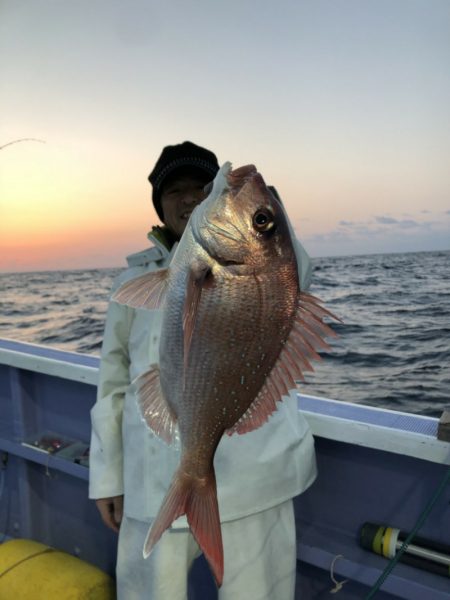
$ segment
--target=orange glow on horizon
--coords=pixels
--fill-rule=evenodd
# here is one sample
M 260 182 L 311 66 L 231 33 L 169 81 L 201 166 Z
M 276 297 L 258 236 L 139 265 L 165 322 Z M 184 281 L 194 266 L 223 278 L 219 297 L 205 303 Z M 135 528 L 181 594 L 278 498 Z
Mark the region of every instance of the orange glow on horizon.
M 91 236 L 84 232 L 73 232 L 59 233 L 48 238 L 43 236 L 28 240 L 24 238 L 10 241 L 6 243 L 2 240 L 0 244 L 0 272 L 64 269 L 82 269 L 102 267 L 119 267 L 125 265 L 125 255 L 144 249 L 148 243 L 145 237 L 145 232 L 130 229 L 126 231 L 112 230 Z
M 83 144 L 77 145 L 72 141 L 73 146 L 49 143 L 45 145 L 19 144 L 4 149 L 1 154 L 0 207 L 0 271 L 37 270 L 68 268 L 88 268 L 123 265 L 127 254 L 146 248 L 146 234 L 158 220 L 150 200 L 150 187 L 144 176 L 134 176 L 135 166 L 132 155 L 127 155 L 122 162 L 123 170 L 117 169 L 117 158 L 110 155 L 114 153 L 98 144 L 88 148 Z

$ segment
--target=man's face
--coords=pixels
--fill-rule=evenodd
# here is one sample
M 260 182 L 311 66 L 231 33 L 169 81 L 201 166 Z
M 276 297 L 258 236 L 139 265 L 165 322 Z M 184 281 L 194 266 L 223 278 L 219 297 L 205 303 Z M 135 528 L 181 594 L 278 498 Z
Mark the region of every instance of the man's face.
M 163 213 L 165 225 L 180 239 L 186 227 L 189 218 L 194 208 L 206 198 L 204 187 L 207 181 L 197 176 L 182 175 L 173 179 L 163 186 L 161 197 L 161 206 Z

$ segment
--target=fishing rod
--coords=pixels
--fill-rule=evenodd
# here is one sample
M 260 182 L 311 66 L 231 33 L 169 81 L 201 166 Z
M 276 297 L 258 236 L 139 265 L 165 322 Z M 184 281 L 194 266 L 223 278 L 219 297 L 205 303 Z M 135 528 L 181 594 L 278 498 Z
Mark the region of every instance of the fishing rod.
M 403 534 L 399 530 L 393 551 L 393 556 L 388 564 L 365 598 L 365 600 L 371 600 L 375 595 L 400 560 L 405 560 L 405 554 L 415 538 L 418 531 L 423 525 L 440 497 L 450 482 L 450 469 L 447 469 L 446 473 L 426 506 L 420 515 L 415 525 L 409 535 Z M 439 558 L 437 562 L 434 560 L 434 569 L 441 569 L 443 565 L 448 569 L 447 559 L 449 558 L 447 551 L 449 549 L 439 543 L 439 550 L 436 550 L 436 543 L 427 541 L 424 542 L 430 547 L 421 547 L 417 553 L 417 548 L 421 544 L 414 544 L 415 548 L 409 553 L 410 555 L 407 561 L 411 562 L 411 558 L 422 562 L 422 568 L 424 560 L 429 568 L 433 562 L 430 558 L 432 554 L 434 559 Z M 365 524 L 373 527 L 366 529 L 366 534 L 363 542 L 364 529 L 364 525 L 361 531 L 361 545 L 367 548 L 366 544 L 371 545 L 369 549 L 383 555 L 382 547 L 384 540 L 382 535 L 380 536 L 379 526 L 371 524 Z M 373 535 L 375 527 L 378 535 L 376 546 L 377 550 L 374 549 L 374 539 Z M 390 539 L 386 538 L 386 543 L 387 553 L 393 538 L 391 531 Z M 397 551 L 397 543 L 400 542 L 400 546 Z M 388 528 L 381 526 L 382 531 Z M 369 543 L 369 538 L 372 538 L 372 543 Z M 378 548 L 382 551 L 377 552 Z M 401 541 L 403 535 L 404 541 Z M 418 552 L 421 556 L 417 556 Z
M 32 141 L 42 143 L 47 143 L 45 142 L 47 141 L 36 138 L 21 138 L 19 139 L 10 141 L 0 146 L 0 150 L 1 150 L 13 144 L 15 144 L 21 142 Z

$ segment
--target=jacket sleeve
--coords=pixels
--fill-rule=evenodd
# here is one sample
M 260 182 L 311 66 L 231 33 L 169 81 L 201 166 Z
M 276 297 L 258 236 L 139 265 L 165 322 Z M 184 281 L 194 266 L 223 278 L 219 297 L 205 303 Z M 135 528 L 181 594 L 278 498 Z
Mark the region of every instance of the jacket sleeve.
M 294 241 L 294 247 L 297 259 L 299 273 L 300 289 L 305 292 L 310 286 L 311 281 L 312 271 L 311 261 L 309 256 L 299 241 L 296 238 Z
M 128 341 L 133 309 L 110 301 L 107 314 L 101 357 L 100 369 L 96 403 L 91 412 L 92 427 L 90 453 L 90 472 L 89 497 L 95 499 L 120 495 L 124 493 L 123 480 L 122 416 L 125 393 L 130 383 Z

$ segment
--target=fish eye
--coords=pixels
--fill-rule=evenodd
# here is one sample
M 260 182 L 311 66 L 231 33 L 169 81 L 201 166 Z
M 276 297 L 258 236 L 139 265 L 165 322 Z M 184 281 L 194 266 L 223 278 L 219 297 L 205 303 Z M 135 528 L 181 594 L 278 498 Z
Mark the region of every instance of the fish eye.
M 259 232 L 264 232 L 268 231 L 273 228 L 275 224 L 273 215 L 268 209 L 264 208 L 260 208 L 254 213 L 252 221 L 254 229 Z

